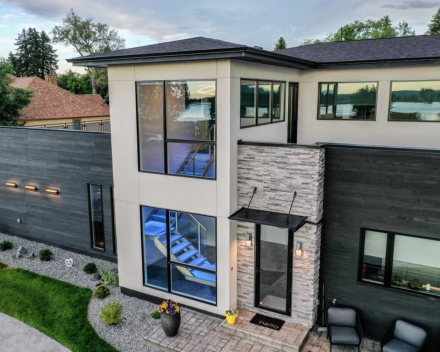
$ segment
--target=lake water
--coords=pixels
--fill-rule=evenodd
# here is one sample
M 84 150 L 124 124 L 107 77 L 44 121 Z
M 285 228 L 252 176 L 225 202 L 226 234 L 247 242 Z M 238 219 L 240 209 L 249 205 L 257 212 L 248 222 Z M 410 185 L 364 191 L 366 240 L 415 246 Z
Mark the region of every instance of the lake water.
M 191 103 L 186 110 L 181 113 L 180 114 L 177 120 L 180 121 L 187 121 L 185 122 L 191 121 L 193 122 L 203 120 L 211 120 L 210 110 L 211 104 L 210 102 L 198 102 L 194 103 Z

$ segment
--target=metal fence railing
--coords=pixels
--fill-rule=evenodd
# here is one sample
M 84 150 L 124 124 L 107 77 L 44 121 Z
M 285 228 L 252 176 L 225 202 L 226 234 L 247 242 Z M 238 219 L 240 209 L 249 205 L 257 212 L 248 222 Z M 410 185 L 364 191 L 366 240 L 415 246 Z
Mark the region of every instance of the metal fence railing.
M 66 123 L 51 124 L 47 124 L 28 126 L 33 128 L 56 129 L 75 130 L 82 131 L 105 132 L 111 132 L 110 120 L 100 120 L 98 121 L 88 121 L 80 122 L 82 121 L 77 121 Z

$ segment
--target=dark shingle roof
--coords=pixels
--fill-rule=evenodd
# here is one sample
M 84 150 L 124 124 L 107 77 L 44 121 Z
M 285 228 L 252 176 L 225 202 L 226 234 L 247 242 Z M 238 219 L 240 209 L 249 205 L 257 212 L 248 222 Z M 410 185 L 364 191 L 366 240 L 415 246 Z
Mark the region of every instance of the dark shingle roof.
M 219 40 L 202 37 L 196 37 L 192 38 L 161 43 L 126 49 L 118 50 L 110 52 L 98 54 L 88 55 L 87 59 L 121 57 L 133 56 L 162 55 L 169 55 L 178 53 L 211 51 L 234 50 L 246 48 L 246 45 L 242 45 Z M 68 60 L 74 60 L 81 59 L 83 58 L 76 58 Z
M 420 59 L 429 59 L 440 58 L 440 35 L 425 35 L 421 36 L 403 37 L 380 39 L 374 39 L 351 41 L 321 43 L 290 48 L 278 51 L 281 54 L 287 55 L 293 58 L 298 58 L 311 61 L 319 64 L 367 62 L 376 61 L 409 60 Z

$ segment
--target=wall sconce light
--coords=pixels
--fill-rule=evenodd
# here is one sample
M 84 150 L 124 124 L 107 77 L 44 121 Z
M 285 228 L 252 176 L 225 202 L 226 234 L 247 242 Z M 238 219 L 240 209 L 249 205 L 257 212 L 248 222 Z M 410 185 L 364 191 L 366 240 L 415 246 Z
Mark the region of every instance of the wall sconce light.
M 296 245 L 296 247 L 295 252 L 296 256 L 302 256 L 302 244 L 301 242 L 297 242 Z
M 246 233 L 246 242 L 245 246 L 248 247 L 252 247 L 252 233 Z
M 30 191 L 36 191 L 34 192 L 38 191 L 38 188 L 35 186 L 30 185 L 26 185 L 25 188 L 26 189 Z
M 16 183 L 8 182 L 4 184 L 7 185 L 5 186 L 12 188 L 17 188 L 18 186 Z
M 60 194 L 59 190 L 55 189 L 46 189 L 45 192 L 49 194 L 55 195 L 59 195 Z

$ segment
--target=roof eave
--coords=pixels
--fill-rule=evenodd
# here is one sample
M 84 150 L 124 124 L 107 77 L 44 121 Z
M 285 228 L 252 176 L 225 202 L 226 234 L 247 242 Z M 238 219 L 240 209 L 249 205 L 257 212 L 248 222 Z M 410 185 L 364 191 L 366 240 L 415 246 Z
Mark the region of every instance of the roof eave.
M 327 69 L 348 68 L 352 67 L 359 68 L 384 67 L 409 66 L 425 66 L 440 65 L 440 57 L 436 57 L 434 58 L 422 58 L 400 59 L 369 60 L 361 61 L 335 62 L 322 63 L 318 63 L 316 67 L 318 69 Z

